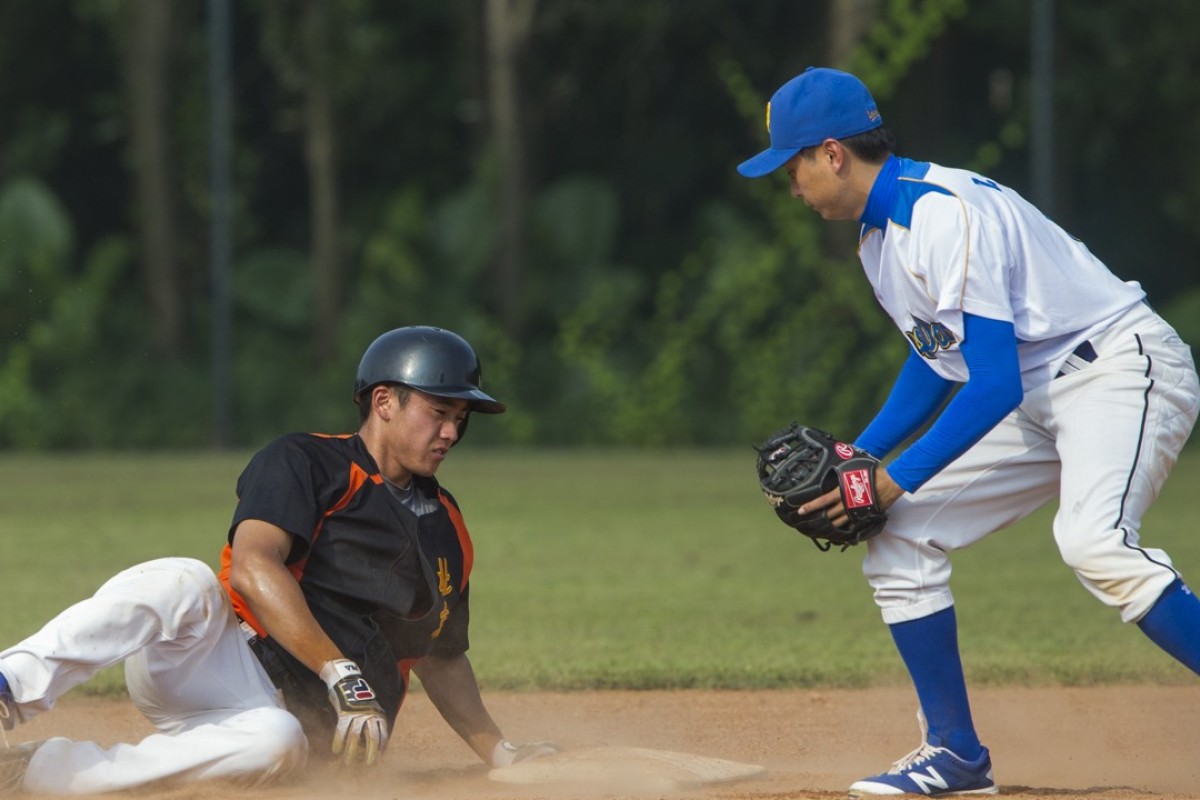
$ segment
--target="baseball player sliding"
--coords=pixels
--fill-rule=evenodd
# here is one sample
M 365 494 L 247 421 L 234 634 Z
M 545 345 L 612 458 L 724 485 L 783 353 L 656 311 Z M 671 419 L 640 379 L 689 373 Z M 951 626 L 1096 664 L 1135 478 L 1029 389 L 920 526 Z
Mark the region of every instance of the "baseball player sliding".
M 305 763 L 309 749 L 349 763 L 375 764 L 385 748 L 412 671 L 440 713 L 480 758 L 496 767 L 555 751 L 548 742 L 519 745 L 506 741 L 484 705 L 466 653 L 472 545 L 458 504 L 433 476 L 465 431 L 471 412 L 502 413 L 506 407 L 482 391 L 480 364 L 471 346 L 454 332 L 419 325 L 386 332 L 367 347 L 358 369 L 354 393 L 362 424 L 355 435 L 291 434 L 275 440 L 254 456 L 237 483 L 238 500 L 219 576 L 200 561 L 171 557 L 137 565 L 113 577 L 90 598 L 70 607 L 35 634 L 0 653 L 0 722 L 8 729 L 51 708 L 60 695 L 107 666 L 124 660 L 130 697 L 158 732 L 135 744 L 103 749 L 97 743 L 59 738 L 0 750 L 0 793 L 6 788 L 57 794 L 112 792 L 162 781 L 232 780 L 256 785 L 290 773 Z
M 950 554 L 1027 515 L 1057 495 L 1060 503 L 1052 528 L 1061 555 L 1086 589 L 1189 668 L 1200 674 L 1200 604 L 1163 551 L 1142 544 L 1138 526 L 1170 472 L 1197 416 L 1198 381 L 1189 347 L 1149 306 L 1139 284 L 1120 281 L 1089 251 L 1012 190 L 978 174 L 898 157 L 872 96 L 858 78 L 836 70 L 811 68 L 780 87 L 768 105 L 769 148 L 738 166 L 742 176 L 759 177 L 785 168 L 792 193 L 828 220 L 857 220 L 861 225 L 859 253 L 868 280 L 880 303 L 911 345 L 908 357 L 884 406 L 853 444 L 878 460 L 920 432 L 888 465 L 871 468 L 873 502 L 888 514 L 880 532 L 867 534 L 864 572 L 917 692 L 923 733 L 921 745 L 885 772 L 852 783 L 851 795 L 996 793 L 991 761 L 974 728 L 958 650 L 954 601 L 949 588 Z M 802 527 L 824 517 L 846 535 L 859 509 L 836 488 L 791 508 L 769 491 L 780 515 Z M 760 468 L 767 485 L 799 448 L 794 430 L 773 438 L 761 452 Z

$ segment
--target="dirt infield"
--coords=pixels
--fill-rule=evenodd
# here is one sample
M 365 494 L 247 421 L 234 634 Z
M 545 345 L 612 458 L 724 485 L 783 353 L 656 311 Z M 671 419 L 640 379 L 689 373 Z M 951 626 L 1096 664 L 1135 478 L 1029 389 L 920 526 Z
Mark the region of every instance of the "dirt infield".
M 130 797 L 178 800 L 223 800 L 240 797 L 285 800 L 351 798 L 366 800 L 591 800 L 606 797 L 682 797 L 721 800 L 768 800 L 845 797 L 846 787 L 857 778 L 882 769 L 917 745 L 914 699 L 909 689 L 727 692 L 686 691 L 487 694 L 489 707 L 508 735 L 516 739 L 553 739 L 563 746 L 625 745 L 680 751 L 765 765 L 766 776 L 738 783 L 671 793 L 632 794 L 603 787 L 522 787 L 495 783 L 418 691 L 406 702 L 393 744 L 379 769 L 351 774 L 313 767 L 300 780 L 253 791 L 224 786 L 184 787 L 137 791 Z M 1126 800 L 1200 798 L 1200 686 L 1093 688 L 978 689 L 974 693 L 975 718 L 992 755 L 1003 796 L 1011 798 L 1069 797 Z M 126 701 L 68 697 L 54 710 L 16 731 L 19 740 L 61 735 L 110 743 L 135 740 L 150 729 Z

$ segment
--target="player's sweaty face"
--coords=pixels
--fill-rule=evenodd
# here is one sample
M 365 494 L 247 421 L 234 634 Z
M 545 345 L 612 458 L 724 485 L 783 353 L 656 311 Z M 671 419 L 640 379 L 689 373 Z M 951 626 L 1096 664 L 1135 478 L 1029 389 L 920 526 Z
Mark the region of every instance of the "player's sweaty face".
M 408 473 L 431 477 L 446 457 L 450 448 L 458 439 L 460 427 L 467 415 L 469 408 L 467 401 L 461 399 L 437 397 L 417 391 L 412 391 L 407 402 L 393 419 L 391 448 L 398 465 Z

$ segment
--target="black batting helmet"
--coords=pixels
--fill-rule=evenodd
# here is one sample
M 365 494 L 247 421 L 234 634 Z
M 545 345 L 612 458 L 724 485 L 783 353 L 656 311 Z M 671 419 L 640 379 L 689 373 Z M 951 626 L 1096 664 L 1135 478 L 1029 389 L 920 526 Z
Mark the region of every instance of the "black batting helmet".
M 356 405 L 370 389 L 381 383 L 398 384 L 435 396 L 468 400 L 470 410 L 493 414 L 505 412 L 506 406 L 485 393 L 481 387 L 481 367 L 475 352 L 468 342 L 456 333 L 432 326 L 409 326 L 395 329 L 383 334 L 368 346 L 359 364 L 355 381 L 354 400 Z

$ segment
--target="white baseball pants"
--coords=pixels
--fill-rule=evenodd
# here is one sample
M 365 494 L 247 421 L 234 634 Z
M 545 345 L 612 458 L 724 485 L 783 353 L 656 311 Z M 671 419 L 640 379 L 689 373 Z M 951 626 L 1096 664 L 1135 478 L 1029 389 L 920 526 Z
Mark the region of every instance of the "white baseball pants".
M 1172 328 L 1142 303 L 1091 342 L 1099 358 L 1026 393 L 1022 404 L 974 446 L 913 494 L 903 496 L 890 510 L 885 531 L 869 541 L 863 567 L 887 625 L 921 618 L 951 606 L 949 554 L 1021 519 L 1058 495 L 1060 506 L 1053 523 L 1053 533 L 1062 558 L 1088 590 L 1105 604 L 1118 609 L 1124 622 L 1140 620 L 1177 575 L 1166 552 L 1141 546 L 1138 532 L 1143 515 L 1157 497 L 1196 421 L 1200 391 L 1191 352 Z
M 253 785 L 278 777 L 305 763 L 307 744 L 298 721 L 285 710 L 276 690 L 245 642 L 227 596 L 210 568 L 198 560 L 169 557 L 137 565 L 114 576 L 90 598 L 68 608 L 31 637 L 0 653 L 0 670 L 10 684 L 22 720 L 50 709 L 58 697 L 105 667 L 124 661 L 127 685 L 134 704 L 159 731 L 136 743 L 103 748 L 95 742 L 51 738 L 34 753 L 23 784 L 26 791 L 59 794 L 87 794 L 119 791 L 167 779 L 188 782 L 223 779 Z

